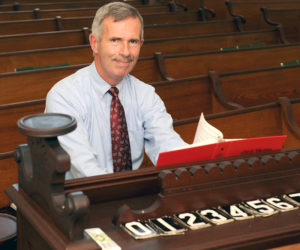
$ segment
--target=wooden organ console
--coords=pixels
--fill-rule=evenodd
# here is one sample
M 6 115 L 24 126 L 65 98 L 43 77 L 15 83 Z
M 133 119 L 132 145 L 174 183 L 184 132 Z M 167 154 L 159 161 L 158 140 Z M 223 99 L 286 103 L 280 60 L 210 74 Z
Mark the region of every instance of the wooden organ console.
M 68 155 L 60 146 L 57 140 L 57 136 L 70 132 L 76 127 L 76 122 L 72 117 L 56 114 L 46 114 L 25 117 L 18 121 L 19 131 L 28 137 L 28 144 L 18 146 L 15 152 L 15 157 L 19 167 L 19 183 L 6 189 L 7 195 L 17 207 L 18 249 L 100 249 L 94 241 L 84 235 L 84 228 L 100 228 L 123 249 L 259 249 L 277 247 L 300 242 L 300 148 L 272 151 L 193 163 L 167 166 L 163 168 L 144 168 L 134 171 L 64 181 L 65 173 L 70 168 L 70 160 Z

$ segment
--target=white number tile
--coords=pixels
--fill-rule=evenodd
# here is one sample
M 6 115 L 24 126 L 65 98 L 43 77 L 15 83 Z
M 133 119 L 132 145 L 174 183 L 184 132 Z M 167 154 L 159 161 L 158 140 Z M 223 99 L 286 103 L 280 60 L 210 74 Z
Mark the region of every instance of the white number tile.
M 274 208 L 282 212 L 284 212 L 297 209 L 298 207 L 295 205 L 280 197 L 274 196 L 276 197 L 272 197 L 265 199 L 263 199 L 264 202 Z
M 227 215 L 222 213 L 221 211 L 216 208 L 209 208 L 211 209 L 199 210 L 195 211 L 202 216 L 205 219 L 210 222 L 214 224 L 219 225 L 231 222 L 234 220 L 229 216 Z
M 131 221 L 133 222 L 129 222 L 121 224 L 121 227 L 128 233 L 136 239 L 143 239 L 150 238 L 154 237 L 159 236 L 159 233 L 153 229 L 149 223 L 145 221 Z
M 289 201 L 298 206 L 300 206 L 300 193 L 290 193 L 292 194 L 287 194 L 283 196 L 283 198 Z
M 278 210 L 274 208 L 269 205 L 267 205 L 264 201 L 260 199 L 256 199 L 256 200 L 247 201 L 242 203 L 242 206 L 246 209 L 251 213 L 252 213 L 256 216 L 264 216 L 262 217 L 270 216 L 278 212 Z
M 230 216 L 235 220 L 244 220 L 254 218 L 254 214 L 249 212 L 249 211 L 239 204 L 234 204 L 232 205 L 227 205 L 218 207 L 218 208 L 229 216 Z
M 149 220 L 150 224 L 159 231 L 161 235 L 175 235 L 184 233 L 187 229 L 185 228 L 181 225 L 173 218 L 170 216 L 164 216 L 164 217 L 152 219 Z
M 192 230 L 195 230 L 205 228 L 211 226 L 211 224 L 205 220 L 196 212 L 187 212 L 185 213 L 175 214 L 174 217 L 179 223 Z

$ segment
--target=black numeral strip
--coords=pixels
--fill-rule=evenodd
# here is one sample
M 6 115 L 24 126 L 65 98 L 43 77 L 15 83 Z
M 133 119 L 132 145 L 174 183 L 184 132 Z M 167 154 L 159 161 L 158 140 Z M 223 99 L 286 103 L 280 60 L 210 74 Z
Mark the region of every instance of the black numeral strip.
M 217 208 L 213 208 L 182 213 L 171 216 L 163 216 L 165 217 L 151 219 L 147 221 L 134 221 L 121 224 L 121 227 L 128 233 L 136 239 L 144 239 L 164 235 L 175 235 L 184 233 L 188 229 L 194 230 L 208 227 L 212 225 L 219 225 L 237 220 L 249 219 L 255 216 L 270 216 L 278 212 L 285 212 L 300 208 L 300 193 L 293 193 L 285 195 L 281 197 L 277 196 L 264 199 L 259 199 L 243 202 L 239 204 L 220 206 Z

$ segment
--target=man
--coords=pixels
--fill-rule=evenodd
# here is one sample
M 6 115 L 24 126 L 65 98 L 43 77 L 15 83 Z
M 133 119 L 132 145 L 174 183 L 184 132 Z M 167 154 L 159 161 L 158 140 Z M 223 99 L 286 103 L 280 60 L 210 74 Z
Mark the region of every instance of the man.
M 119 2 L 115 2 L 102 6 L 96 13 L 92 26 L 92 32 L 89 38 L 94 57 L 93 63 L 59 82 L 48 92 L 45 112 L 65 113 L 74 116 L 77 121 L 77 128 L 72 133 L 59 137 L 59 141 L 63 148 L 69 153 L 71 160 L 71 170 L 67 174 L 67 178 L 73 178 L 97 175 L 139 168 L 143 160 L 144 148 L 151 161 L 155 164 L 160 152 L 167 151 L 186 144 L 173 129 L 171 116 L 166 112 L 164 104 L 151 85 L 146 84 L 128 74 L 136 64 L 143 41 L 143 21 L 141 16 L 135 8 L 125 3 Z M 115 122 L 122 121 L 122 125 L 115 126 Z M 120 118 L 125 112 L 126 120 Z M 116 139 L 115 134 L 121 134 L 120 138 Z M 121 126 L 121 132 L 114 129 Z

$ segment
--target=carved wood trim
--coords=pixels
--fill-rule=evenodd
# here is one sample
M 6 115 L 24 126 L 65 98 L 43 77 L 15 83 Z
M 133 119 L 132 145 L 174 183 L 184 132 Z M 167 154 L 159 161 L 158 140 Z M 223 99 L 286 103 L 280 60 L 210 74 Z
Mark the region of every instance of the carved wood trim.
M 15 160 L 18 164 L 18 182 L 20 189 L 24 190 L 29 197 L 42 209 L 52 217 L 54 222 L 70 240 L 77 240 L 83 238 L 83 228 L 89 205 L 89 199 L 81 192 L 66 194 L 64 189 L 65 179 L 65 174 L 70 168 L 70 160 L 69 156 L 61 147 L 57 139 L 57 136 L 65 134 L 74 130 L 77 126 L 75 118 L 66 115 L 54 114 L 47 114 L 33 115 L 24 117 L 18 121 L 18 128 L 21 133 L 27 137 L 28 144 L 19 145 L 15 152 Z M 31 126 L 28 120 L 38 121 L 37 125 L 42 124 L 41 120 L 48 125 Z
M 240 17 L 236 16 L 237 17 L 233 17 L 233 21 L 236 27 L 237 31 L 241 32 L 244 31 L 242 24 L 242 19 Z
M 139 210 L 133 210 L 127 205 L 122 206 L 116 214 L 113 221 L 116 225 L 133 220 L 145 220 L 151 218 L 160 217 L 167 214 L 172 214 L 220 205 L 231 204 L 251 199 L 264 198 L 274 195 L 281 195 L 285 193 L 285 188 L 289 188 L 291 192 L 296 191 L 300 187 L 297 181 L 300 175 L 299 162 L 299 152 L 297 151 L 292 156 L 290 152 L 277 152 L 258 156 L 249 158 L 243 157 L 216 162 L 208 163 L 201 165 L 195 165 L 191 167 L 182 167 L 171 170 L 162 170 L 159 175 L 161 190 L 153 204 L 146 208 Z M 265 190 L 266 183 L 273 184 L 275 180 L 278 185 L 270 185 L 268 191 Z M 234 189 L 239 185 L 239 192 L 229 192 Z M 178 204 L 175 206 L 170 206 L 170 204 Z M 258 190 L 264 190 L 264 192 L 258 192 Z M 201 199 L 195 199 L 195 197 L 201 197 Z M 179 199 L 182 203 L 178 203 Z
M 291 43 L 287 41 L 286 38 L 283 26 L 280 24 L 278 26 L 277 24 L 276 30 L 279 34 L 280 41 L 284 44 L 289 44 Z
M 215 71 L 209 71 L 208 74 L 210 78 L 211 84 L 212 82 L 212 87 L 213 93 L 219 102 L 227 109 L 231 110 L 236 109 L 240 109 L 245 107 L 241 105 L 233 102 L 227 99 L 223 93 L 221 87 L 220 79 L 218 75 Z
M 167 73 L 165 68 L 164 57 L 162 53 L 160 52 L 155 52 L 154 55 L 156 62 L 157 65 L 160 73 L 163 79 L 170 81 L 174 79 L 171 77 L 169 77 L 168 73 Z
M 267 8 L 263 7 L 260 8 L 260 9 L 263 15 L 263 17 L 266 23 L 272 26 L 276 26 L 280 24 L 278 23 L 276 23 L 269 19 L 268 10 Z
M 279 97 L 278 100 L 281 106 L 281 113 L 285 123 L 289 129 L 296 137 L 300 139 L 300 128 L 296 123 L 294 119 L 292 106 L 290 100 L 286 97 Z
M 284 30 L 281 24 L 279 23 L 273 22 L 273 21 L 269 19 L 268 10 L 267 8 L 263 7 L 261 8 L 260 9 L 263 15 L 264 21 L 268 24 L 272 26 L 275 26 L 276 30 L 279 32 L 279 36 L 280 40 L 283 44 L 288 44 L 290 43 L 286 40 Z
M 229 13 L 232 17 L 239 17 L 242 23 L 245 24 L 246 22 L 246 20 L 244 16 L 233 13 L 232 4 L 233 3 L 229 0 L 225 0 L 225 4 Z

